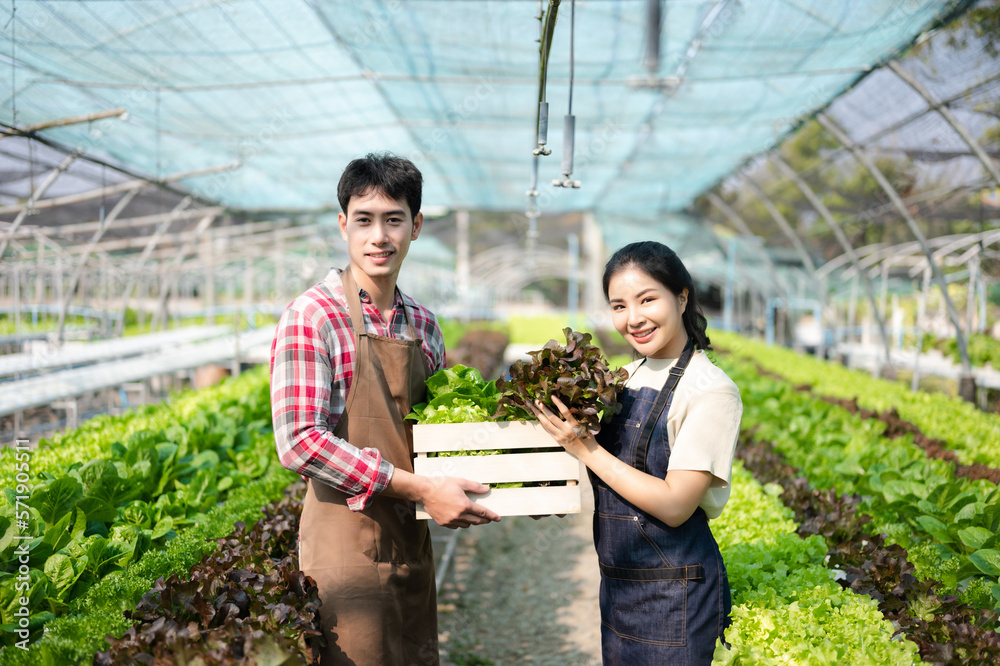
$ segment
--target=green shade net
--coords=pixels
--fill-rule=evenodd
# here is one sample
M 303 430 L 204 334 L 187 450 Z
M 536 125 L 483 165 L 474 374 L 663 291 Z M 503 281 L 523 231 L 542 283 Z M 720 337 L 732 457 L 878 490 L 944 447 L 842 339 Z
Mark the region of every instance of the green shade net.
M 44 137 L 154 178 L 240 161 L 241 169 L 181 181 L 190 191 L 238 209 L 337 209 L 335 185 L 346 162 L 371 150 L 389 150 L 412 158 L 425 174 L 425 203 L 481 210 L 522 210 L 530 180 L 538 84 L 538 3 L 530 1 L 340 1 L 191 0 L 168 2 L 16 2 L 0 0 L 0 122 L 21 126 L 124 106 L 129 116 L 44 130 Z M 552 47 L 548 87 L 551 156 L 541 159 L 539 210 L 543 213 L 591 209 L 631 218 L 650 218 L 680 210 L 750 157 L 774 145 L 804 116 L 824 106 L 864 74 L 968 2 L 928 0 L 667 1 L 657 89 L 635 85 L 649 74 L 643 65 L 646 1 L 580 1 L 576 5 L 573 110 L 576 115 L 576 190 L 551 189 L 548 182 L 559 177 L 563 119 L 568 104 L 570 3 L 563 1 Z

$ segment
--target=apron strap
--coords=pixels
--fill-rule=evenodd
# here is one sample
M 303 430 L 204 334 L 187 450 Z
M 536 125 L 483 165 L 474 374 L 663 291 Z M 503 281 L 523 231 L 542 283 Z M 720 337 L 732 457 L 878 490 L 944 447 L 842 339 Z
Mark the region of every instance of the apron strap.
M 647 472 L 646 461 L 649 443 L 653 431 L 664 409 L 671 403 L 674 391 L 687 366 L 691 359 L 694 351 L 694 343 L 689 339 L 679 359 L 670 370 L 668 377 L 643 425 L 639 436 L 635 453 L 634 467 L 642 472 Z
M 353 330 L 356 335 L 362 335 L 366 334 L 363 311 L 361 304 L 358 288 L 354 279 L 350 265 L 342 271 L 341 275 Z M 410 339 L 417 340 L 410 314 L 397 286 L 393 292 L 399 295 L 405 316 Z
M 690 565 L 681 567 L 672 567 L 648 569 L 638 569 L 611 567 L 603 563 L 599 563 L 601 573 L 606 577 L 617 580 L 642 581 L 700 580 L 704 578 L 703 568 L 701 564 Z

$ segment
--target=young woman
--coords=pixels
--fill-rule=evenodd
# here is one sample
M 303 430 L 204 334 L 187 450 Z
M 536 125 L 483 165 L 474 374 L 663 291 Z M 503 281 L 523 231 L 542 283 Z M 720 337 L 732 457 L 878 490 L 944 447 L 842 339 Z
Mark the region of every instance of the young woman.
M 628 366 L 629 378 L 619 400 L 624 407 L 599 433 L 580 440 L 572 431 L 577 422 L 566 406 L 553 396 L 559 415 L 537 402 L 534 410 L 542 425 L 558 443 L 588 467 L 595 492 L 594 538 L 601 569 L 602 648 L 604 664 L 711 664 L 716 642 L 730 622 L 731 596 L 725 567 L 708 521 L 719 516 L 729 496 L 732 462 L 743 407 L 736 385 L 707 358 L 706 320 L 700 309 L 691 277 L 676 253 L 661 243 L 647 241 L 628 245 L 615 253 L 605 268 L 603 284 L 615 327 L 640 357 Z

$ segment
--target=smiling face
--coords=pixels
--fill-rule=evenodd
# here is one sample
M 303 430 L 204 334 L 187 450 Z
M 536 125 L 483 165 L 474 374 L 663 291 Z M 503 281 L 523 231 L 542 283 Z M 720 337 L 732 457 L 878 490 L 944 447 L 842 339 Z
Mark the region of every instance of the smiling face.
M 350 197 L 346 213 L 340 213 L 338 219 L 342 237 L 346 243 L 351 264 L 356 268 L 355 277 L 361 287 L 370 291 L 373 286 L 390 289 L 394 286 L 411 241 L 416 240 L 422 227 L 423 217 L 421 212 L 412 218 L 407 201 L 390 199 L 380 191 L 372 189 L 363 195 Z
M 633 266 L 629 266 L 614 274 L 608 285 L 608 296 L 612 312 L 612 318 L 615 328 L 632 347 L 641 355 L 653 358 L 676 358 L 680 356 L 688 338 L 682 319 L 682 315 L 686 306 L 688 290 L 684 289 L 680 295 L 675 295 L 672 291 L 645 272 Z

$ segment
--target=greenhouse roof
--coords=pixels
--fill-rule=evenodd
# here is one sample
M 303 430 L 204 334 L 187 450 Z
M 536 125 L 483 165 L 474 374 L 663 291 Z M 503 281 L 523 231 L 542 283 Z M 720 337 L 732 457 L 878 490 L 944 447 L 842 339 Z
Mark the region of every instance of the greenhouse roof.
M 352 1 L 183 0 L 152 2 L 0 0 L 0 69 L 9 69 L 0 80 L 0 122 L 16 128 L 124 107 L 128 115 L 43 130 L 43 137 L 151 178 L 239 163 L 239 168 L 180 181 L 194 193 L 239 209 L 338 209 L 334 186 L 346 162 L 371 150 L 389 150 L 412 158 L 425 174 L 424 202 L 454 208 L 507 210 L 524 208 L 530 179 L 538 92 L 539 2 L 434 0 Z M 579 190 L 550 188 L 548 182 L 559 177 L 563 120 L 569 102 L 571 2 L 562 2 L 552 46 L 548 78 L 551 156 L 541 158 L 539 210 L 543 213 L 591 209 L 635 218 L 681 210 L 749 158 L 777 144 L 800 119 L 825 106 L 874 67 L 911 43 L 921 33 L 970 3 L 964 0 L 791 0 L 764 2 L 725 0 L 672 0 L 665 4 L 659 66 L 653 78 L 643 64 L 647 1 L 580 0 L 575 6 L 572 106 L 576 119 L 576 178 L 583 182 Z

